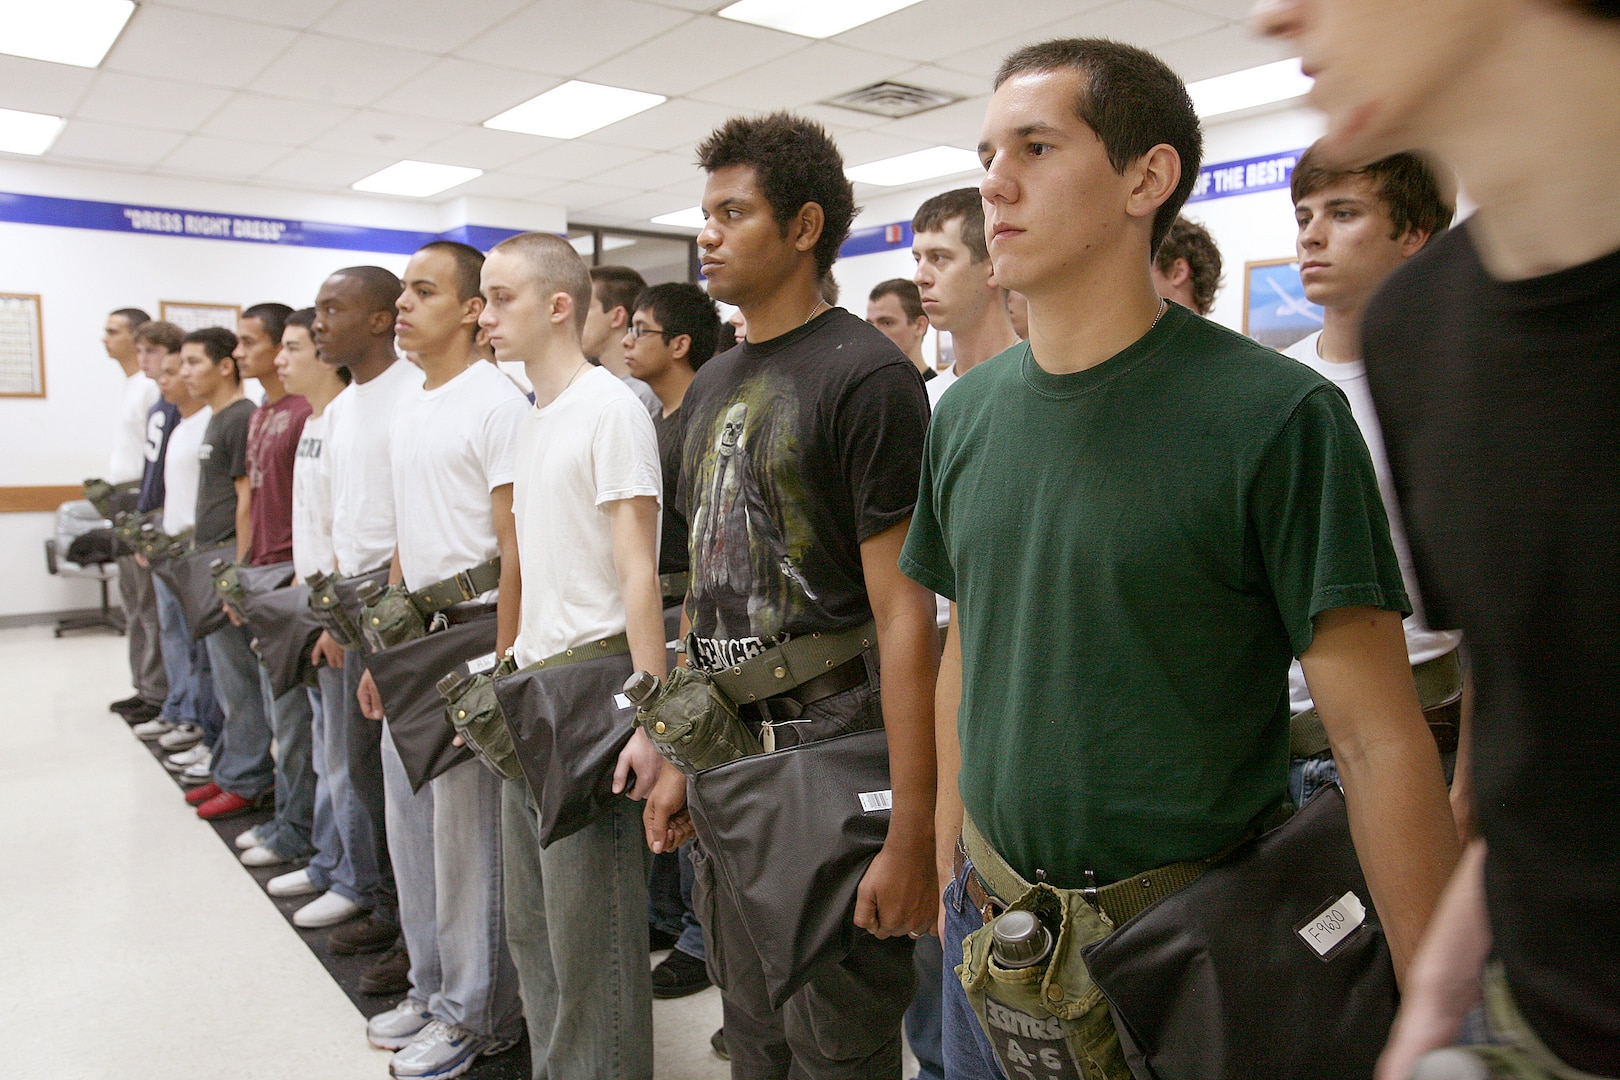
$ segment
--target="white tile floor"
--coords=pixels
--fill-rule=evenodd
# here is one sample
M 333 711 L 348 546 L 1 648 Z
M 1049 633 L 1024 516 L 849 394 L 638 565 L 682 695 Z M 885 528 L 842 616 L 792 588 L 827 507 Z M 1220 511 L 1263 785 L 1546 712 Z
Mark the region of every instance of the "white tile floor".
M 218 1080 L 380 1080 L 387 1077 L 387 1055 L 366 1045 L 362 1017 L 217 836 L 183 804 L 176 788 L 106 703 L 130 692 L 124 639 L 92 632 L 55 641 L 48 627 L 0 630 L 0 683 L 8 699 L 0 728 L 0 1012 L 8 1075 L 53 1080 Z M 656 1074 L 659 1080 L 718 1080 L 730 1074 L 707 1045 L 721 1015 L 717 990 L 655 1005 Z

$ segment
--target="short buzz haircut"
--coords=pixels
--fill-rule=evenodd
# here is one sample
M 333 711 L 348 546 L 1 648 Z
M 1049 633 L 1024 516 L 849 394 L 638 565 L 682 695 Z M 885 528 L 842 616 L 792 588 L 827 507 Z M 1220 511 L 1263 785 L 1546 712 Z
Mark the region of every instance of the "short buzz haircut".
M 186 334 L 182 344 L 200 344 L 211 362 L 216 366 L 226 359 L 232 359 L 232 375 L 238 384 L 241 380 L 241 374 L 233 358 L 233 354 L 238 344 L 237 335 L 223 327 L 205 327 Z
M 549 233 L 529 232 L 505 239 L 491 249 L 491 253 L 505 251 L 522 259 L 548 295 L 564 291 L 573 299 L 576 332 L 583 331 L 591 298 L 591 278 L 586 266 L 576 250 L 565 239 Z
M 125 319 L 127 328 L 132 332 L 145 323 L 151 321 L 151 317 L 145 310 L 133 307 L 113 310 L 110 315 L 119 316 Z
M 449 240 L 436 240 L 424 245 L 417 252 L 440 251 L 449 254 L 455 262 L 455 284 L 458 300 L 463 301 L 482 296 L 481 287 L 481 272 L 485 257 L 480 251 L 468 244 Z
M 259 322 L 273 342 L 279 346 L 286 319 L 294 310 L 287 304 L 271 302 L 253 305 L 242 312 L 241 318 L 252 318 Z
M 814 253 L 818 280 L 829 272 L 859 210 L 854 201 L 853 185 L 845 175 L 843 158 L 830 134 L 818 123 L 783 111 L 760 117 L 737 117 L 727 121 L 697 147 L 698 165 L 709 174 L 730 166 L 747 166 L 753 168 L 762 195 L 769 204 L 782 236 L 786 237 L 789 223 L 807 203 L 816 203 L 823 211 L 824 225 Z
M 1069 69 L 1080 73 L 1082 88 L 1075 102 L 1076 115 L 1096 133 L 1115 171 L 1121 174 L 1154 147 L 1166 143 L 1179 154 L 1181 173 L 1178 185 L 1154 216 L 1150 249 L 1156 252 L 1194 187 L 1202 160 L 1202 135 L 1198 116 L 1183 81 L 1162 60 L 1144 50 L 1107 39 L 1055 39 L 1021 48 L 1005 58 L 993 82 L 997 89 L 1008 79 L 1021 74 Z
M 175 323 L 159 320 L 148 320 L 135 329 L 134 338 L 137 344 L 143 343 L 161 346 L 167 354 L 178 352 L 185 336 L 185 331 Z
M 647 288 L 647 283 L 641 274 L 632 268 L 619 265 L 600 265 L 589 268 L 589 275 L 593 288 L 593 295 L 599 294 L 600 308 L 605 313 L 611 313 L 616 306 L 625 308 L 627 316 L 633 312 L 636 299 L 643 290 Z
M 334 272 L 331 276 L 352 278 L 360 282 L 362 297 L 370 305 L 366 313 L 381 311 L 393 312 L 398 298 L 403 289 L 400 279 L 390 271 L 374 265 L 363 265 L 344 268 Z
M 886 296 L 895 296 L 908 322 L 913 322 L 918 318 L 926 315 L 920 300 L 920 290 L 913 280 L 902 278 L 893 278 L 881 282 L 873 288 L 869 296 L 869 302 L 875 302 Z
M 1165 239 L 1161 243 L 1155 256 L 1155 263 L 1161 274 L 1168 275 L 1178 259 L 1185 259 L 1189 265 L 1191 287 L 1197 312 L 1201 315 L 1208 315 L 1213 306 L 1215 296 L 1221 285 L 1222 261 L 1218 247 L 1204 226 L 1178 215 Z
M 1437 174 L 1422 158 L 1410 153 L 1398 153 L 1358 168 L 1342 168 L 1330 162 L 1320 150 L 1319 142 L 1308 149 L 1296 164 L 1291 177 L 1291 196 L 1295 205 L 1324 188 L 1353 178 L 1364 177 L 1369 180 L 1376 196 L 1387 208 L 1392 227 L 1392 239 L 1398 239 L 1412 229 L 1432 238 L 1445 231 L 1454 217 L 1454 206 L 1444 193 Z
M 941 193 L 926 200 L 919 207 L 912 220 L 913 233 L 928 231 L 943 231 L 950 222 L 958 220 L 961 238 L 975 264 L 984 262 L 989 256 L 984 227 L 983 203 L 978 188 L 964 187 Z
M 634 301 L 634 312 L 649 311 L 666 335 L 686 334 L 691 341 L 686 360 L 694 372 L 715 354 L 720 335 L 721 322 L 716 304 L 701 287 L 689 282 L 672 282 L 652 286 L 644 290 Z

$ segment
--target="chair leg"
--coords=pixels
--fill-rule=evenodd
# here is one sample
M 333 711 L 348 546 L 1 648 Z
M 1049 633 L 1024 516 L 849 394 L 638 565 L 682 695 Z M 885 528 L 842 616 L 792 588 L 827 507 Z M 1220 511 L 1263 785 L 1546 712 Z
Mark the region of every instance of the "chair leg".
M 58 638 L 67 632 L 86 629 L 109 629 L 120 635 L 126 634 L 125 618 L 113 612 L 110 606 L 109 581 L 105 576 L 100 579 L 100 609 L 98 614 L 66 617 L 58 621 L 53 635 Z

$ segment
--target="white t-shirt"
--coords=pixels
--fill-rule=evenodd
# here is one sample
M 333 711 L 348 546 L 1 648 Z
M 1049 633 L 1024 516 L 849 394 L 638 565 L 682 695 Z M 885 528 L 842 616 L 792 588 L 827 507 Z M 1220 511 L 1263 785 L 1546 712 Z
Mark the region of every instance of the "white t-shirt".
M 1284 354 L 1305 364 L 1333 382 L 1344 392 L 1371 456 L 1382 500 L 1388 515 L 1391 535 L 1406 590 L 1415 611 L 1403 621 L 1410 661 L 1414 666 L 1450 652 L 1462 641 L 1460 632 L 1431 630 L 1427 627 L 1399 504 L 1394 489 L 1381 430 L 1370 391 L 1364 362 L 1335 363 L 1322 360 L 1318 351 L 1319 330 L 1287 349 Z M 1312 703 L 1300 664 L 1296 659 L 1290 669 L 1290 700 L 1293 711 L 1298 712 L 1311 707 Z
M 338 573 L 348 577 L 388 566 L 396 545 L 397 533 L 389 448 L 392 419 L 402 401 L 422 385 L 424 377 L 420 369 L 408 361 L 398 360 L 368 383 L 351 385 L 327 407 L 327 439 L 323 452 L 331 480 L 333 545 Z
M 626 617 L 613 558 L 611 528 L 603 505 L 630 497 L 652 496 L 662 501 L 662 476 L 655 431 L 650 416 L 634 393 L 609 371 L 592 366 L 545 409 L 528 408 L 518 436 L 514 504 L 523 582 L 521 623 L 513 654 L 521 667 L 571 647 L 625 631 Z
M 530 405 L 505 374 L 481 360 L 433 391 L 420 387 L 402 397 L 394 415 L 390 449 L 401 569 L 406 587 L 421 589 L 486 561 L 498 553 L 489 492 L 513 481 L 517 435 Z
M 953 367 L 938 371 L 935 377 L 924 384 L 928 397 L 931 411 L 936 408 L 941 397 L 947 388 L 955 382 L 958 377 Z
M 148 414 L 160 395 L 157 383 L 138 371 L 126 378 L 121 387 L 113 434 L 113 447 L 105 479 L 111 484 L 141 480 L 144 470 Z
M 298 444 L 293 471 L 292 524 L 294 569 L 300 581 L 306 580 L 316 572 L 331 573 L 336 567 L 332 533 L 332 497 L 329 464 L 324 452 L 330 413 L 324 411 L 320 417 L 312 415 L 306 418 Z
M 190 416 L 181 418 L 170 436 L 164 464 L 165 497 L 162 525 L 164 532 L 175 535 L 194 526 L 200 477 L 201 449 L 212 413 L 211 407 L 205 406 Z

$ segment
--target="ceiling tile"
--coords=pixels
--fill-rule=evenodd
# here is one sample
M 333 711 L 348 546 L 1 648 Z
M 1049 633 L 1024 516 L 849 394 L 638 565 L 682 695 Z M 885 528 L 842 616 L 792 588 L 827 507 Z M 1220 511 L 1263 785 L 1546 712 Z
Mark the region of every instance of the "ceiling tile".
M 707 16 L 693 19 L 582 74 L 583 79 L 669 96 L 681 95 L 809 46 L 810 39 L 719 18 Z
M 435 61 L 426 53 L 305 33 L 290 48 L 246 87 L 257 91 L 335 104 L 366 105 L 420 73 Z
M 105 70 L 235 88 L 261 71 L 293 42 L 298 35 L 289 29 L 143 3 L 137 10 L 102 65 Z
M 342 153 L 323 150 L 301 149 L 294 151 L 257 174 L 255 179 L 327 190 L 348 188 L 356 181 L 398 160 L 397 156 L 384 152 L 362 153 Z
M 690 184 L 695 191 L 701 189 L 703 173 L 689 154 L 657 154 L 644 157 L 632 163 L 592 175 L 591 181 L 632 187 L 648 190 L 664 188 L 680 184 Z
M 986 94 L 911 117 L 889 122 L 880 126 L 876 131 L 922 142 L 928 145 L 942 144 L 968 148 L 977 147 L 989 98 Z
M 140 125 L 190 133 L 231 98 L 230 91 L 163 80 L 104 71 L 97 73 L 90 89 L 74 112 L 75 117 L 107 123 Z
M 453 4 L 422 3 L 403 5 L 397 0 L 342 0 L 313 27 L 319 32 L 352 39 L 438 53 L 449 52 L 494 26 L 525 6 L 526 0 L 458 0 Z
M 478 127 L 465 127 L 426 146 L 421 152 L 424 160 L 458 164 L 490 171 L 500 169 L 534 155 L 536 147 L 535 137 Z
M 1247 24 L 1255 5 L 1253 0 L 1173 0 L 1178 6 L 1188 8 L 1209 14 L 1238 25 Z
M 243 92 L 233 96 L 197 130 L 202 134 L 230 138 L 253 138 L 289 146 L 302 145 L 358 113 L 357 108 L 293 100 L 261 94 Z
M 187 137 L 181 133 L 143 128 L 122 124 L 106 124 L 76 119 L 69 121 L 48 154 L 46 160 L 92 162 L 103 164 L 149 168 L 159 162 Z
M 1161 0 L 1119 0 L 1112 4 L 1043 25 L 1039 28 L 1041 37 L 1102 37 L 1149 49 L 1221 26 L 1224 21 L 1208 14 L 1172 5 Z
M 1109 0 L 1021 0 L 1017 3 L 998 5 L 990 17 L 982 0 L 927 0 L 835 36 L 835 42 L 913 61 L 931 61 L 969 49 L 990 37 L 1002 38 L 1105 4 Z
M 989 92 L 992 82 L 991 77 L 971 74 L 941 66 L 929 64 L 908 69 L 897 74 L 894 78 L 899 82 L 928 89 L 964 96 L 976 96 Z
M 577 140 L 557 143 L 550 148 L 506 167 L 505 171 L 520 175 L 538 176 L 561 181 L 581 180 L 649 156 L 641 150 Z
M 1244 25 L 1231 25 L 1158 47 L 1154 51 L 1186 81 L 1191 82 L 1277 61 L 1288 57 L 1291 52 L 1287 47 L 1256 36 Z
M 728 107 L 678 97 L 645 112 L 591 133 L 589 140 L 640 149 L 678 152 L 690 156 L 697 144 L 737 111 Z
M 633 0 L 593 0 L 589 4 L 563 0 L 541 0 L 454 52 L 463 58 L 570 77 L 646 41 L 656 38 L 692 16 L 684 12 Z
M 466 195 L 505 199 L 527 199 L 536 189 L 535 178 L 499 172 L 485 174 L 456 187 L 446 195 L 462 196 Z
M 0 54 L 0 107 L 70 117 L 94 81 L 97 72 L 87 69 Z
M 914 65 L 896 59 L 825 42 L 821 42 L 696 91 L 691 97 L 754 112 L 792 107 L 808 101 L 813 102 L 885 79 Z
M 837 143 L 847 165 L 851 167 L 927 148 L 940 143 L 936 141 L 922 140 L 902 135 L 897 132 L 866 131 L 850 133 L 839 137 Z M 956 145 L 966 145 L 958 141 Z
M 566 208 L 571 212 L 590 206 L 632 197 L 644 193 L 635 189 L 590 183 L 557 182 L 549 184 L 543 184 L 527 197 Z
M 335 0 L 275 0 L 271 3 L 250 3 L 243 0 L 144 0 L 143 8 L 170 7 L 240 18 L 251 21 L 301 29 L 310 27 L 334 6 Z
M 611 215 L 620 221 L 633 220 L 649 225 L 651 218 L 683 207 L 670 207 L 667 196 L 654 192 L 649 192 L 582 208 L 593 217 Z
M 560 80 L 531 72 L 447 56 L 374 102 L 376 107 L 391 111 L 478 124 L 553 87 Z
M 380 153 L 393 155 L 392 159 L 413 158 L 420 160 L 421 151 L 428 145 L 464 129 L 462 125 L 441 121 L 371 110 L 363 110 L 317 137 L 308 141 L 309 148 L 342 153 Z M 445 161 L 441 164 L 464 164 L 456 161 Z
M 263 142 L 195 135 L 186 139 L 158 165 L 158 171 L 185 176 L 198 176 L 229 179 L 245 179 L 256 175 L 289 153 L 286 147 Z

